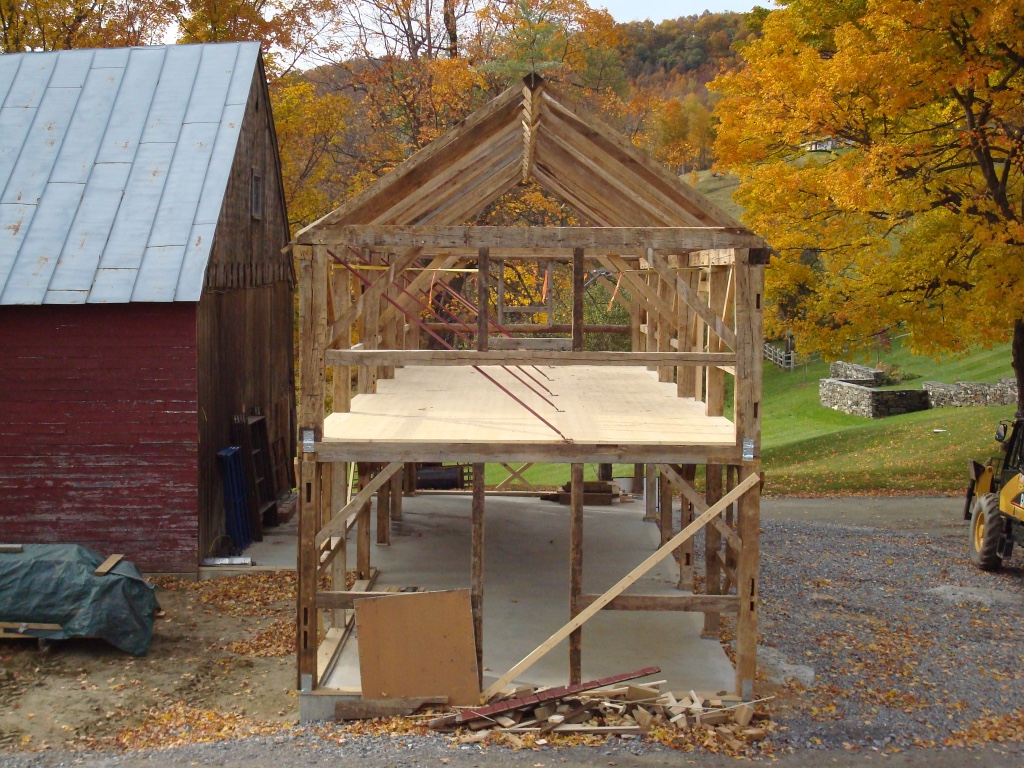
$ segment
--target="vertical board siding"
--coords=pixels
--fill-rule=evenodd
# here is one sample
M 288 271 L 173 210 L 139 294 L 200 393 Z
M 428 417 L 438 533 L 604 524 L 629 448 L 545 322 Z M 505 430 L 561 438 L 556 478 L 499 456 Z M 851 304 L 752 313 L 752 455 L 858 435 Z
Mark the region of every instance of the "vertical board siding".
M 198 561 L 198 526 L 196 305 L 191 303 L 155 304 L 0 307 L 0 539 L 12 542 L 77 542 L 105 554 L 121 552 L 145 571 L 195 572 Z
M 294 405 L 293 272 L 289 256 L 281 251 L 290 239 L 281 189 L 276 145 L 269 117 L 267 92 L 261 66 L 249 80 L 249 90 L 236 151 L 219 215 L 197 321 L 200 418 L 199 469 L 200 546 L 202 554 L 213 554 L 224 531 L 224 512 L 216 452 L 231 443 L 231 417 L 259 406 L 267 417 L 270 444 L 283 439 L 289 469 L 294 455 Z M 262 217 L 253 219 L 250 207 L 250 181 L 254 169 L 263 179 Z

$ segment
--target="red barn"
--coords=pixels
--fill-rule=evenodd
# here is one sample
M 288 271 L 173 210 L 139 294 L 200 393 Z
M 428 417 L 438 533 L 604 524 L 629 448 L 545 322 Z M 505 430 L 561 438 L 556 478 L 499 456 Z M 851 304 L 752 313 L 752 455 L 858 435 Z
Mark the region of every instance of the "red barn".
M 11 542 L 75 542 L 106 553 L 121 552 L 147 572 L 196 572 L 201 558 L 219 550 L 226 529 L 216 452 L 230 444 L 232 416 L 259 407 L 267 417 L 271 443 L 285 448 L 282 460 L 291 463 L 294 426 L 292 266 L 282 250 L 289 237 L 278 156 L 262 60 L 257 42 L 0 55 L 0 540 Z

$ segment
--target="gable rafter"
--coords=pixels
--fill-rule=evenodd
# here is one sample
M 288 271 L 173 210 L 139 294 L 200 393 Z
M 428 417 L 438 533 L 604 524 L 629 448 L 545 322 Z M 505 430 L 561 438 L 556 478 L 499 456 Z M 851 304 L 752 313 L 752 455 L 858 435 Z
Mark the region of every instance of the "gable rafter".
M 621 135 L 598 119 L 577 107 L 553 87 L 548 86 L 541 94 L 544 105 L 586 137 L 602 152 L 617 159 L 643 181 L 673 200 L 704 226 L 719 226 L 740 227 L 739 222 L 680 180 Z

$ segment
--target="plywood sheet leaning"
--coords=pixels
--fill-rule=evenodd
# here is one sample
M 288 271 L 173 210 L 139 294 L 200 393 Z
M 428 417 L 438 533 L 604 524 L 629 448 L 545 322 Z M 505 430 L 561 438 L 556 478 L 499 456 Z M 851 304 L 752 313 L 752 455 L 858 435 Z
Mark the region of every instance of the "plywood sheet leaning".
M 355 604 L 362 694 L 365 699 L 402 698 L 446 695 L 452 706 L 478 705 L 480 697 L 479 679 L 469 590 L 400 594 L 360 600 Z

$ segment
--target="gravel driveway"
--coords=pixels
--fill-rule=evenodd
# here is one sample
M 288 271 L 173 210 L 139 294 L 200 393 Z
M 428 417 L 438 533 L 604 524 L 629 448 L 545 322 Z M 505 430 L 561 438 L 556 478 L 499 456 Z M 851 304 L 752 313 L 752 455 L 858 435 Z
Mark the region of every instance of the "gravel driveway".
M 1024 766 L 1024 648 L 1018 634 L 1024 619 L 1024 561 L 1018 553 L 1000 574 L 981 573 L 967 561 L 965 525 L 956 520 L 956 500 L 843 500 L 816 508 L 797 501 L 766 503 L 762 542 L 762 640 L 760 693 L 777 695 L 770 705 L 777 728 L 774 739 L 783 766 L 854 765 L 885 755 L 885 764 L 941 768 L 965 765 Z M 121 765 L 164 767 L 175 765 L 269 766 L 311 765 L 358 766 L 424 766 L 728 765 L 733 759 L 698 753 L 679 754 L 661 747 L 611 738 L 601 747 L 515 752 L 500 747 L 456 746 L 441 736 L 355 736 L 338 725 L 319 731 L 294 729 L 281 734 L 153 752 L 91 754 L 0 752 L 0 766 L 15 768 L 77 764 L 95 767 Z M 878 512 L 890 501 L 900 513 Z

